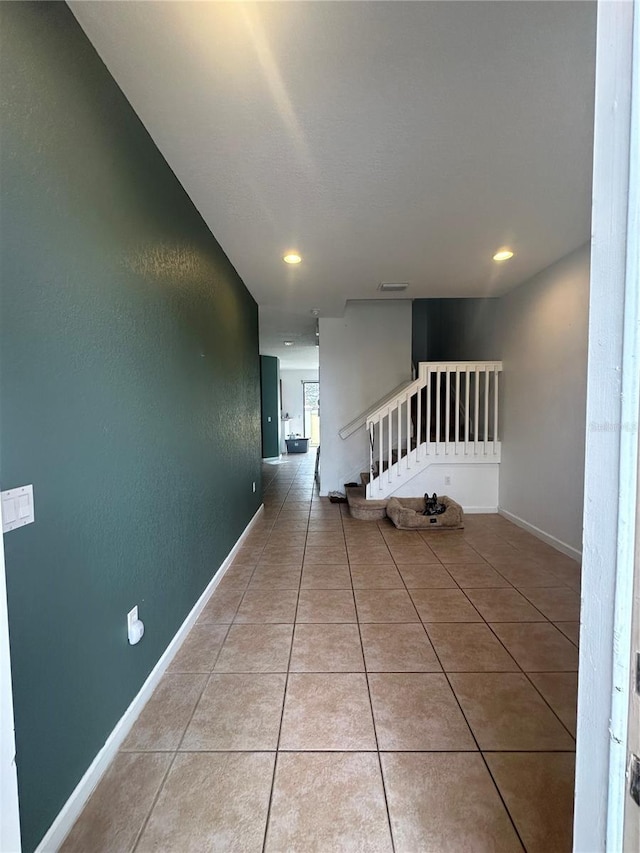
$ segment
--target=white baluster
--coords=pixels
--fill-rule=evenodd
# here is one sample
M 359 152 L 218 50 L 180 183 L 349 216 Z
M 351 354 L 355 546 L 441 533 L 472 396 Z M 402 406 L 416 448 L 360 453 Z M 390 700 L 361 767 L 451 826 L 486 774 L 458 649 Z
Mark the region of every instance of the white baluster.
M 489 368 L 485 368 L 484 408 L 484 454 L 487 455 L 488 451 L 489 420 Z
M 465 439 L 464 437 L 465 445 L 465 455 L 468 455 L 469 449 L 470 419 L 470 368 L 465 369 Z
M 441 430 L 440 432 L 441 420 L 441 372 L 439 367 L 435 375 L 437 376 L 436 383 L 436 454 L 439 454 L 439 445 L 441 438 Z
M 476 367 L 474 371 L 475 382 L 474 395 L 474 455 L 478 455 L 478 437 L 479 409 L 480 387 L 480 372 Z

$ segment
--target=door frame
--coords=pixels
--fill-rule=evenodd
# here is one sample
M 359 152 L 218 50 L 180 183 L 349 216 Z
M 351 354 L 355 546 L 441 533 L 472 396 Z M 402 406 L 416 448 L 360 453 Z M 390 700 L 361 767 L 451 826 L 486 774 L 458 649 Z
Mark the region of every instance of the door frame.
M 640 26 L 638 1 L 615 2 L 599 1 L 597 26 L 591 264 L 586 430 L 584 525 L 574 828 L 574 850 L 623 850 L 623 842 L 630 685 L 631 633 L 635 525 L 637 498 L 638 409 L 640 397 L 640 315 L 638 289 L 639 218 L 638 213 L 638 96 L 632 111 L 632 84 L 638 85 L 638 30 Z

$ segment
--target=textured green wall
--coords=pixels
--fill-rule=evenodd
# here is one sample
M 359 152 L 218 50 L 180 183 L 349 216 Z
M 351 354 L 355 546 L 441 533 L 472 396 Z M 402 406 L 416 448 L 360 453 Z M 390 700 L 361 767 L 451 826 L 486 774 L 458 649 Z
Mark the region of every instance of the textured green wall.
M 278 456 L 280 452 L 280 433 L 279 429 L 280 417 L 279 358 L 270 356 L 260 356 L 261 386 L 262 449 L 262 458 L 272 458 Z
M 2 308 L 1 315 L 1 488 L 34 484 L 36 523 L 5 536 L 20 796 L 24 851 L 34 849 L 193 605 L 260 504 L 260 394 L 256 305 L 64 3 L 0 3 L 1 29 Z M 143 641 L 136 648 L 127 645 L 125 616 L 136 603 L 147 628 Z

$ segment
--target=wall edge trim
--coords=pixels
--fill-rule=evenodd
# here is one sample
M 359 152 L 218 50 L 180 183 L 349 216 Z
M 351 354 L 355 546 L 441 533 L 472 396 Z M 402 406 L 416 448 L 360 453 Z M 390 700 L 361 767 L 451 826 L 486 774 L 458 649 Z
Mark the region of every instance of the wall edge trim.
M 91 795 L 97 786 L 146 703 L 208 601 L 230 566 L 233 559 L 254 525 L 265 509 L 262 503 L 217 571 L 204 590 L 142 685 L 139 691 L 115 726 L 36 848 L 35 853 L 53 853 L 58 850 L 71 830 Z
M 467 514 L 497 514 L 499 511 L 499 507 L 494 505 L 492 506 L 463 506 L 463 512 Z
M 505 518 L 545 542 L 564 554 L 579 562 L 582 560 L 582 552 L 550 534 L 512 513 L 502 507 L 498 507 L 498 513 Z

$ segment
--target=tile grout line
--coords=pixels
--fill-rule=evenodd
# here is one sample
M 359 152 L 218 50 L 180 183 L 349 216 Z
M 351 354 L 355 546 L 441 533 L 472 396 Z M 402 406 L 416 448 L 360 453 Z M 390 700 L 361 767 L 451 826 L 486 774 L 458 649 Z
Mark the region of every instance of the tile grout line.
M 376 724 L 370 685 L 369 676 L 364 649 L 364 644 L 362 639 L 361 624 L 356 599 L 348 547 L 347 549 L 347 559 L 353 599 L 361 651 L 363 662 L 364 673 L 369 701 L 370 712 L 376 748 L 376 752 L 384 800 L 392 852 L 396 849 L 389 804 L 389 800 L 382 763 L 381 754 Z M 342 527 L 346 545 L 346 537 L 343 518 L 341 513 Z
M 271 818 L 271 814 L 274 792 L 276 775 L 278 764 L 278 757 L 282 731 L 289 679 L 289 675 L 295 635 L 296 620 L 299 603 L 303 567 L 301 567 L 300 575 L 298 584 L 296 604 L 293 616 L 293 622 L 290 647 L 285 676 L 285 680 L 277 739 L 276 744 L 273 769 L 265 819 L 265 824 L 262 847 L 262 853 L 265 853 Z M 304 556 L 306 552 L 306 540 L 307 532 L 303 551 L 302 566 L 304 566 Z

